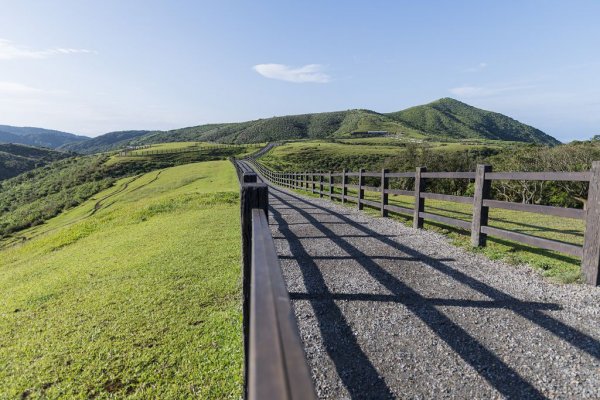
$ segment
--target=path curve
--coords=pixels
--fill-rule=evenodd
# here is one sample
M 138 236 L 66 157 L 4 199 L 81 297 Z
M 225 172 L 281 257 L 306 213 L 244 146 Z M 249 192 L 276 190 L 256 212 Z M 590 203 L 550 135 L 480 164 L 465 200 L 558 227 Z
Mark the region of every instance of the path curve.
M 390 219 L 371 217 L 360 211 L 270 186 L 270 221 L 280 260 L 319 397 L 326 399 L 447 398 L 487 399 L 494 398 L 535 399 L 551 398 L 582 399 L 600 398 L 600 288 L 578 285 L 554 285 L 526 267 L 515 267 L 455 248 L 441 235 L 430 231 L 414 230 Z

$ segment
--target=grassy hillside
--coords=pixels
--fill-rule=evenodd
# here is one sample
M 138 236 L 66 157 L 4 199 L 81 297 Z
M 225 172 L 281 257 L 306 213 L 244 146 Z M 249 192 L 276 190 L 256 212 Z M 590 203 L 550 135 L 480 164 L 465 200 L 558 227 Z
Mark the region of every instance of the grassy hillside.
M 72 155 L 64 152 L 54 151 L 50 149 L 14 144 L 0 144 L 0 180 L 7 179 L 27 171 L 43 166 L 53 161 L 59 160 Z
M 123 147 L 132 140 L 149 133 L 149 131 L 139 130 L 133 131 L 124 131 L 112 132 L 81 142 L 69 143 L 61 146 L 61 149 L 75 152 L 83 154 L 89 154 L 109 151 L 115 148 Z
M 126 157 L 110 156 L 105 154 L 97 155 L 73 157 L 55 162 L 4 181 L 0 181 L 0 238 L 18 235 L 20 230 L 41 224 L 65 210 L 80 204 L 99 191 L 111 186 L 117 179 L 164 168 L 201 161 L 223 160 L 231 156 L 240 156 L 255 151 L 254 147 L 236 146 L 229 148 L 219 148 L 179 153 L 156 154 L 140 157 Z
M 305 139 L 347 138 L 360 133 L 369 136 L 368 131 L 386 131 L 390 136 L 411 139 L 427 139 L 453 141 L 464 139 L 486 139 L 551 144 L 557 144 L 558 141 L 536 129 L 500 114 L 478 109 L 452 99 L 442 99 L 429 104 L 394 113 L 385 114 L 359 109 L 335 112 L 282 116 L 237 123 L 210 124 L 167 131 L 158 131 L 134 136 L 126 140 L 111 134 L 68 148 L 86 153 L 121 148 L 126 145 L 134 145 L 186 141 L 209 141 L 227 143 L 253 143 Z M 103 142 L 101 148 L 95 144 Z
M 242 353 L 239 260 L 240 245 L 238 191 L 234 169 L 226 160 L 175 167 L 121 180 L 113 187 L 95 195 L 92 199 L 43 225 L 24 232 L 32 240 L 0 250 L 0 397 L 11 398 L 157 398 L 239 399 L 241 394 Z
M 450 98 L 444 98 L 425 105 L 415 107 L 402 111 L 386 114 L 390 117 L 415 129 L 420 130 L 439 137 L 464 138 L 483 138 L 495 140 L 505 140 L 554 145 L 560 143 L 555 139 L 539 130 L 501 114 L 479 109 Z
M 56 148 L 63 146 L 67 143 L 89 141 L 88 137 L 65 132 L 40 128 L 28 127 L 18 127 L 6 125 L 0 125 L 0 143 L 8 143 L 23 144 L 33 146 Z

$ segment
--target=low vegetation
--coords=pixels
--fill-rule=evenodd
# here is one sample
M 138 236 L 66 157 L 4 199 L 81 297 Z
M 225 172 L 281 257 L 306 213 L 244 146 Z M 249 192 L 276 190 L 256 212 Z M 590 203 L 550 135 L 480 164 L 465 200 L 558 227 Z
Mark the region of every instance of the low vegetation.
M 41 225 L 21 232 L 24 243 L 7 245 L 0 253 L 0 393 L 7 398 L 170 398 L 239 399 L 241 395 L 242 343 L 239 266 L 240 245 L 238 192 L 235 171 L 228 161 L 198 163 L 158 170 L 139 176 L 122 179 L 82 204 Z
M 0 180 L 7 179 L 18 175 L 22 173 L 45 165 L 51 162 L 66 158 L 72 156 L 72 154 L 63 152 L 55 151 L 50 149 L 16 144 L 0 144 Z

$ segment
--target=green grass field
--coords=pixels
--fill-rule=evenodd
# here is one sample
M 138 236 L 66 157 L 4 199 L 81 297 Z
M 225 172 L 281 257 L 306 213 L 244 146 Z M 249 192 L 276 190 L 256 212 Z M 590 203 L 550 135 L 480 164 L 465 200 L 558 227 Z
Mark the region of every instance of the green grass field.
M 274 148 L 260 159 L 261 163 L 272 169 L 281 171 L 328 170 L 340 171 L 342 167 L 352 170 L 357 170 L 362 167 L 367 169 L 380 168 L 386 159 L 404 154 L 407 150 L 407 146 L 416 145 L 435 152 L 482 151 L 495 151 L 516 143 L 502 141 L 480 140 L 467 140 L 451 142 L 438 142 L 432 141 L 422 142 L 417 139 L 402 137 L 375 137 L 371 138 L 357 138 L 345 139 L 296 141 L 285 143 Z
M 37 227 L 20 233 L 18 244 L 5 242 L 0 252 L 0 398 L 208 398 L 239 398 L 241 394 L 242 350 L 239 264 L 240 257 L 238 189 L 234 169 L 226 160 L 179 166 L 124 179 L 81 205 Z

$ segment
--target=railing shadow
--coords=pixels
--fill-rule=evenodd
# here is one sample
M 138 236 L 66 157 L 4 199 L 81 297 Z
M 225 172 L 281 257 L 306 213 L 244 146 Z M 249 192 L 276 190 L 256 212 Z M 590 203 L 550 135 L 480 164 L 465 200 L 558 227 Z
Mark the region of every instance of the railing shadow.
M 325 348 L 334 365 L 342 381 L 348 390 L 352 398 L 364 398 L 368 396 L 379 399 L 393 399 L 394 395 L 379 374 L 369 359 L 360 347 L 350 327 L 341 310 L 332 299 L 325 297 L 318 300 L 310 300 L 317 319 Z M 300 267 L 307 292 L 317 294 L 328 294 L 329 290 L 317 265 L 303 247 L 299 239 L 292 231 L 276 208 L 271 208 L 271 215 L 279 225 L 279 230 L 287 240 L 294 259 L 301 260 Z
M 363 254 L 355 260 L 374 278 L 394 295 L 396 299 L 424 323 L 487 381 L 506 397 L 524 399 L 541 399 L 545 398 L 538 390 L 457 324 L 429 303 L 415 290 L 389 273 L 369 257 L 344 239 L 338 238 L 333 242 L 350 255 Z M 342 379 L 354 398 L 364 398 L 365 394 L 356 383 L 360 381 L 345 362 L 335 362 L 340 353 L 344 353 L 344 358 L 352 360 L 348 352 L 359 352 L 360 365 L 375 369 L 356 343 L 354 348 L 339 352 L 340 337 L 324 339 L 324 343 L 338 370 L 338 374 Z M 313 294 L 329 294 L 319 268 L 308 254 L 299 254 L 292 249 L 293 254 L 298 256 L 308 293 Z M 302 207 L 296 206 L 296 211 L 325 234 L 332 233 L 329 228 L 313 217 L 303 212 Z M 273 198 L 286 205 L 294 206 L 283 197 L 288 196 L 303 202 L 301 198 L 274 188 L 270 193 Z M 333 307 L 336 320 L 345 320 L 334 301 L 325 297 L 318 303 L 313 301 L 314 305 L 326 303 L 327 307 Z M 326 335 L 330 314 L 322 310 L 317 314 L 322 334 Z M 286 230 L 284 234 L 291 248 L 302 246 L 291 231 Z M 282 220 L 275 210 L 273 214 L 277 221 Z M 422 255 L 406 253 L 422 260 Z M 357 226 L 366 232 L 371 230 L 361 225 Z M 349 219 L 348 225 L 357 228 Z M 318 288 L 314 284 L 315 279 L 320 283 Z M 344 336 L 348 335 L 353 336 L 350 329 Z M 378 239 L 385 242 L 390 241 L 383 238 Z M 501 300 L 511 300 L 508 297 Z M 412 301 L 402 301 L 408 298 Z
M 378 240 L 408 255 L 419 259 L 424 263 L 440 272 L 494 300 L 511 300 L 516 302 L 520 301 L 512 296 L 476 279 L 465 274 L 438 260 L 386 237 L 382 237 L 364 225 L 355 224 L 353 220 L 329 210 L 332 215 L 336 216 L 354 228 L 367 234 L 371 234 Z M 534 310 L 527 312 L 520 310 L 517 313 L 575 347 L 585 352 L 596 359 L 600 359 L 600 341 L 556 319 Z M 273 188 L 272 195 L 278 199 L 282 193 L 304 203 L 308 202 L 294 194 L 284 192 L 277 188 Z M 305 218 L 314 223 L 320 224 L 313 218 L 305 214 Z M 327 208 L 317 206 L 325 210 Z M 302 211 L 298 207 L 296 211 Z M 279 196 L 274 194 L 279 192 Z M 316 205 L 311 204 L 311 208 Z

